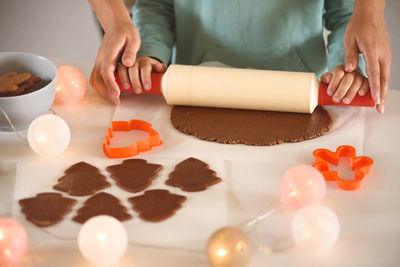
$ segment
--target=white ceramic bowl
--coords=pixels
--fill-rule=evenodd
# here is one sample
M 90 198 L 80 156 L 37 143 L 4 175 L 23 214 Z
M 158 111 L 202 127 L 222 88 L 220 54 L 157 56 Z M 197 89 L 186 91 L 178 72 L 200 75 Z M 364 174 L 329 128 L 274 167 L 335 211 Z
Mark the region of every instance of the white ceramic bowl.
M 5 111 L 17 130 L 26 129 L 35 118 L 48 112 L 54 99 L 57 70 L 56 66 L 50 60 L 34 54 L 22 52 L 0 52 L 0 75 L 3 75 L 8 72 L 15 72 L 19 73 L 28 72 L 35 76 L 39 76 L 42 80 L 33 87 L 39 90 L 26 94 L 16 96 L 0 97 L 0 107 L 5 110 Z M 0 131 L 11 131 L 12 129 L 0 109 Z

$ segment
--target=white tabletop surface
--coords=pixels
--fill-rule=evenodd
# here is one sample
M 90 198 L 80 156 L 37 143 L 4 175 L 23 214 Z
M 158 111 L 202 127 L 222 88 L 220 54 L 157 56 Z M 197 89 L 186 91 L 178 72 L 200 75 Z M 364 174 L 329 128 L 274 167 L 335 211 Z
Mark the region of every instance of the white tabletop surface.
M 272 147 L 253 147 L 241 145 L 224 145 L 201 141 L 191 137 L 187 137 L 173 129 L 169 122 L 169 108 L 159 99 L 141 97 L 133 99 L 129 97 L 121 105 L 114 115 L 115 106 L 97 96 L 89 86 L 85 97 L 78 105 L 66 107 L 53 106 L 53 110 L 67 121 L 71 129 L 71 143 L 67 150 L 57 158 L 57 162 L 86 159 L 100 162 L 106 159 L 101 148 L 105 134 L 112 119 L 127 119 L 133 117 L 150 121 L 159 132 L 165 143 L 163 147 L 147 153 L 143 157 L 176 158 L 184 158 L 190 156 L 219 161 L 223 163 L 226 186 L 226 204 L 229 210 L 228 223 L 234 224 L 255 214 L 267 199 L 274 200 L 280 195 L 278 188 L 280 177 L 287 168 L 297 164 L 309 164 L 313 163 L 312 150 L 323 147 L 333 150 L 339 145 L 346 144 L 355 146 L 359 154 L 371 157 L 376 161 L 371 172 L 365 180 L 360 190 L 353 192 L 340 191 L 334 184 L 329 184 L 326 198 L 324 204 L 335 210 L 341 224 L 341 234 L 335 246 L 328 252 L 322 255 L 311 254 L 295 247 L 283 251 L 257 252 L 248 266 L 399 266 L 400 250 L 398 244 L 400 240 L 400 183 L 398 167 L 400 163 L 400 91 L 390 91 L 385 114 L 380 116 L 374 109 L 340 108 L 329 108 L 336 125 L 326 136 L 297 144 L 284 144 Z M 20 191 L 16 186 L 17 166 L 28 165 L 32 163 L 47 164 L 44 160 L 35 155 L 26 144 L 22 142 L 12 133 L 0 132 L 0 216 L 13 216 L 13 205 L 15 205 L 15 194 Z M 29 234 L 29 250 L 19 266 L 90 266 L 79 253 L 76 241 L 70 239 L 63 240 L 23 222 Z M 130 242 L 127 253 L 116 266 L 208 266 L 204 254 L 200 252 L 153 245 L 140 245 Z M 264 238 L 276 241 L 287 225 L 279 223 L 284 219 L 277 216 L 271 218 L 261 225 L 266 229 Z M 57 65 L 68 64 L 76 65 L 89 79 L 92 62 L 57 59 L 52 59 Z M 280 238 L 288 238 L 287 233 Z M 46 187 L 42 191 L 50 191 Z M 149 110 L 144 109 L 148 104 Z

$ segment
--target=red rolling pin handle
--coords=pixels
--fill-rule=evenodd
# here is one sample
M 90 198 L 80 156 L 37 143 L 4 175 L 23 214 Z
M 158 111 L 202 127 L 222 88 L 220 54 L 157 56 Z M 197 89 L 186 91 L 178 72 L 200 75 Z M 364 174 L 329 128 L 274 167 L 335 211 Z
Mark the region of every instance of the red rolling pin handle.
M 341 101 L 340 103 L 337 103 L 332 100 L 332 96 L 327 95 L 327 90 L 328 84 L 324 83 L 321 82 L 319 87 L 318 102 L 319 105 L 326 105 L 347 106 L 356 106 L 373 107 L 375 106 L 375 102 L 373 100 L 369 90 L 364 96 L 356 95 L 350 104 L 345 104 Z
M 151 76 L 151 80 L 152 86 L 150 90 L 149 91 L 145 90 L 144 91 L 143 89 L 141 94 L 143 94 L 162 95 L 161 90 L 161 84 L 163 73 L 152 73 Z M 121 85 L 120 79 L 116 73 L 114 73 L 115 79 L 119 87 L 122 92 L 134 92 L 134 90 L 131 85 L 128 89 L 124 89 Z

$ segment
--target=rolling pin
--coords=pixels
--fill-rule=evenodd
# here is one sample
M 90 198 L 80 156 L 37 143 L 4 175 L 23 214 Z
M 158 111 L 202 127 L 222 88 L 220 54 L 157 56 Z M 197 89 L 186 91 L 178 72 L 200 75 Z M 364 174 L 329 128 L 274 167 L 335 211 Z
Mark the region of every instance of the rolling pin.
M 247 69 L 199 66 L 179 65 L 171 64 L 165 73 L 152 73 L 152 87 L 149 91 L 143 90 L 142 94 L 152 94 L 163 95 L 168 105 L 180 105 L 260 110 L 287 112 L 312 113 L 317 105 L 331 105 L 364 106 L 373 107 L 375 104 L 369 92 L 363 96 L 357 95 L 350 104 L 338 103 L 333 102 L 331 97 L 326 94 L 328 84 L 319 82 L 314 73 L 279 71 Z M 116 80 L 122 91 L 133 92 L 133 88 L 123 89 L 116 74 Z

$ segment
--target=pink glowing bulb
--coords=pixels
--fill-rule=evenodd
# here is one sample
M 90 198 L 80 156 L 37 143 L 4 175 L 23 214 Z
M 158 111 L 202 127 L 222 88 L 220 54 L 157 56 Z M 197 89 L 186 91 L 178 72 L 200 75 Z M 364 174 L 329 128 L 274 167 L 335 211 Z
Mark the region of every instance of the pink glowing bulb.
M 290 207 L 294 209 L 298 209 L 306 205 L 311 204 L 317 204 L 323 201 L 326 191 L 326 183 L 322 174 L 316 169 L 308 165 L 298 165 L 291 168 L 284 173 L 280 185 L 281 201 Z
M 6 218 L 2 217 L 4 218 L 0 218 L 0 266 L 9 266 L 18 262 L 22 257 L 27 250 L 28 242 L 28 237 L 26 232 L 24 228 L 16 221 L 10 218 Z
M 57 76 L 56 89 L 54 101 L 54 104 L 61 105 L 69 105 L 78 103 L 84 95 L 86 91 L 86 81 L 85 77 L 81 71 L 77 68 L 73 66 L 67 65 L 62 65 L 57 68 Z

